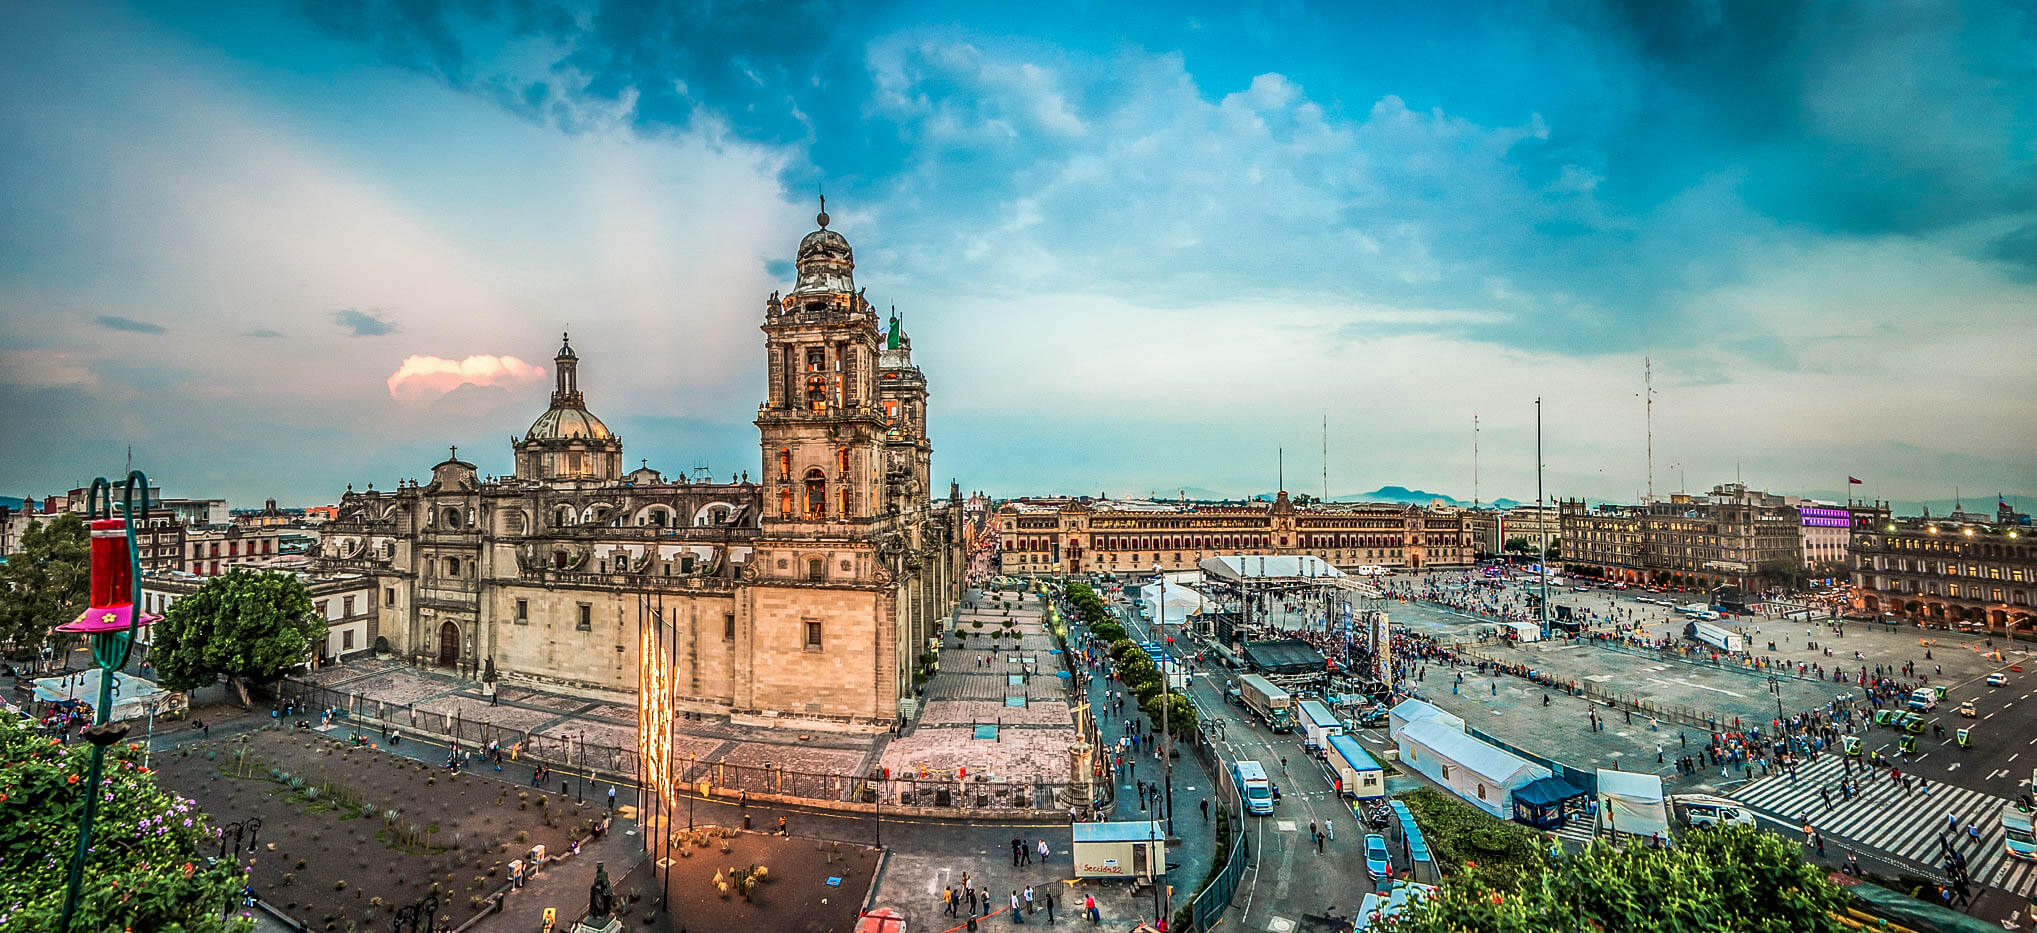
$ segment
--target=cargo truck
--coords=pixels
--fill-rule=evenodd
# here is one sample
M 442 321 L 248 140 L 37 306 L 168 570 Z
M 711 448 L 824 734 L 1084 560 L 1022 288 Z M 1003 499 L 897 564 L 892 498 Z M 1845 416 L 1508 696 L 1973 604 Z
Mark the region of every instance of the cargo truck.
M 1693 620 L 1686 625 L 1684 636 L 1710 645 L 1722 651 L 1730 653 L 1740 653 L 1745 651 L 1745 636 L 1734 630 L 1707 621 Z
M 1292 733 L 1295 724 L 1292 698 L 1289 694 L 1260 675 L 1249 674 L 1240 677 L 1238 682 L 1239 698 L 1244 707 L 1263 722 L 1275 733 Z
M 1316 755 L 1321 755 L 1331 737 L 1344 734 L 1344 725 L 1323 702 L 1316 700 L 1303 700 L 1296 704 L 1299 715 L 1298 719 L 1303 731 L 1305 749 Z

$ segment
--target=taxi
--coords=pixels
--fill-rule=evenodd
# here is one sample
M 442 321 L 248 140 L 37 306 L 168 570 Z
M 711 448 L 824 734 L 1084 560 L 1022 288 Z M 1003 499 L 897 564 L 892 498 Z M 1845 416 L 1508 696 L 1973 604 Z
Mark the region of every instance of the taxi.
M 1976 705 L 1974 700 L 1965 700 L 1960 703 L 1956 710 L 1957 714 L 1963 716 L 1971 718 L 1977 717 Z

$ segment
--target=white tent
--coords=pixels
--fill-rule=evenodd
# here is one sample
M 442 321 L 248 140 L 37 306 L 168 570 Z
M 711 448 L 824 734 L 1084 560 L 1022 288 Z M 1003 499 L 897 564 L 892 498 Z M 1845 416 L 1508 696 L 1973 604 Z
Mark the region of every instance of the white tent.
M 164 691 L 153 682 L 132 673 L 114 674 L 115 691 L 110 717 L 113 721 L 144 717 L 153 703 L 159 710 L 183 708 L 188 702 L 183 694 Z M 97 708 L 101 670 L 95 666 L 73 674 L 34 680 L 34 698 L 41 702 L 54 702 L 69 699 L 79 700 L 92 710 Z
M 1597 769 L 1598 830 L 1605 833 L 1622 833 L 1645 837 L 1659 834 L 1665 842 L 1670 838 L 1668 813 L 1661 778 L 1657 775 L 1605 769 Z
M 1202 594 L 1188 587 L 1170 580 L 1162 585 L 1146 585 L 1141 588 L 1141 601 L 1148 616 L 1165 624 L 1179 625 L 1185 623 L 1189 615 L 1203 611 L 1206 601 Z M 1160 603 L 1164 614 L 1155 608 L 1156 601 Z

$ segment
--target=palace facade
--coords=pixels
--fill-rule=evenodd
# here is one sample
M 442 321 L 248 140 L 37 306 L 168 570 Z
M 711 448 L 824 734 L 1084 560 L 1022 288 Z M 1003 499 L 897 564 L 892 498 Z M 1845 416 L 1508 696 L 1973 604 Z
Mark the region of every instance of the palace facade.
M 1053 504 L 1011 502 L 997 512 L 1000 571 L 1009 574 L 1141 573 L 1151 571 L 1156 563 L 1164 570 L 1193 570 L 1204 557 L 1239 554 L 1316 556 L 1344 570 L 1368 565 L 1411 570 L 1471 565 L 1475 558 L 1475 536 L 1470 513 L 1383 504 L 1297 508 L 1283 490 L 1272 502 L 1241 505 L 1173 506 L 1070 500 Z
M 762 323 L 768 390 L 756 414 L 762 469 L 721 483 L 666 476 L 647 467 L 624 473 L 622 439 L 588 409 L 570 339 L 557 351 L 551 404 L 511 446 L 514 475 L 485 478 L 456 454 L 433 466 L 427 482 L 406 481 L 393 490 L 346 491 L 319 547 L 322 568 L 373 576 L 377 650 L 476 678 L 627 701 L 638 691 L 643 627 L 663 626 L 662 644 L 680 646 L 662 662 L 673 711 L 724 716 L 784 716 L 869 725 L 899 717 L 919 659 L 959 595 L 962 559 L 959 493 L 932 501 L 926 379 L 911 359 L 911 343 L 895 315 L 886 328 L 854 282 L 852 250 L 823 213 L 797 250 L 795 287 L 766 301 Z

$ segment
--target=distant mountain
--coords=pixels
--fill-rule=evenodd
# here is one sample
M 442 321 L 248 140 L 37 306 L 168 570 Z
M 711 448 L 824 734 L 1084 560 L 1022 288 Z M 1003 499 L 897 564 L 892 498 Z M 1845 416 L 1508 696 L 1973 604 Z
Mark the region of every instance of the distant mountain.
M 1469 507 L 1472 503 L 1446 494 L 1408 488 L 1396 485 L 1387 485 L 1371 492 L 1333 497 L 1336 502 L 1384 502 L 1427 506 L 1438 499 L 1446 504 L 1459 507 Z M 1515 500 L 1503 498 L 1494 500 L 1480 500 L 1479 506 L 1503 509 L 1512 508 L 1520 504 Z

